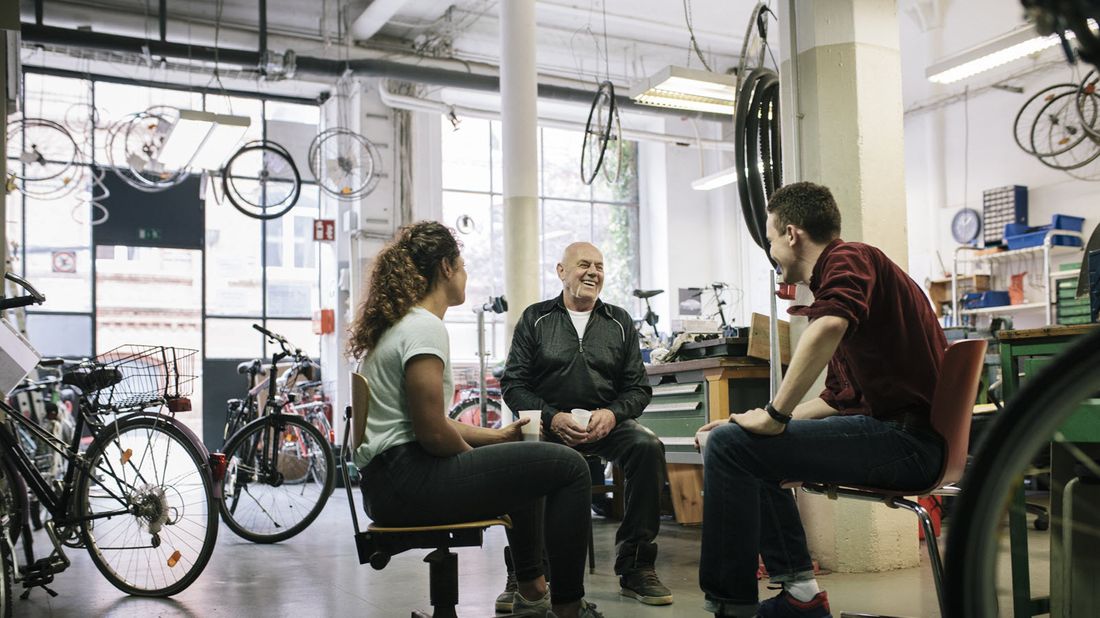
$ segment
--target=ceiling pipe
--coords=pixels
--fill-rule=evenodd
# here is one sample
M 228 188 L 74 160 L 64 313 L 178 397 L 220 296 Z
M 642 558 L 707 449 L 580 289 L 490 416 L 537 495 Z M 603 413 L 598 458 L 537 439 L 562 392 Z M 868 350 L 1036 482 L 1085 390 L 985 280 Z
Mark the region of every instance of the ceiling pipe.
M 246 67 L 261 67 L 266 64 L 257 51 L 185 44 L 22 23 L 23 42 L 145 55 L 159 56 L 208 62 L 217 62 Z M 421 66 L 378 59 L 338 60 L 305 56 L 295 57 L 291 50 L 284 57 L 289 65 L 293 65 L 293 77 L 321 78 L 334 82 L 349 70 L 359 76 L 399 79 L 405 81 L 471 90 L 499 92 L 500 76 L 471 73 L 428 66 Z M 729 123 L 732 119 L 726 115 L 669 109 L 640 105 L 628 97 L 619 95 L 615 99 L 621 110 Z M 539 83 L 537 96 L 548 99 L 590 104 L 594 97 L 594 91 L 550 84 Z
M 501 121 L 501 112 L 497 110 L 452 105 L 442 102 L 390 92 L 388 81 L 383 79 L 378 86 L 381 102 L 392 109 L 433 113 L 444 115 L 454 112 L 456 116 Z M 735 146 L 732 142 L 666 134 L 627 128 L 622 128 L 622 137 L 628 140 L 654 142 L 663 144 L 731 152 L 735 151 Z M 538 119 L 538 126 L 584 132 L 585 123 L 541 116 Z
M 405 0 L 373 0 L 353 23 L 351 29 L 352 37 L 358 41 L 369 40 L 389 22 L 405 3 Z

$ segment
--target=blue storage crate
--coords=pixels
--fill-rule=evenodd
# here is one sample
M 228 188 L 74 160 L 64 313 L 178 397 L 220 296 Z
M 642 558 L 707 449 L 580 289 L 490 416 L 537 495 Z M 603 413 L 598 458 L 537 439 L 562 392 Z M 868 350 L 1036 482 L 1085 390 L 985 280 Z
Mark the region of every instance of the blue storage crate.
M 1034 230 L 1026 224 L 1020 223 L 1009 223 L 1004 225 L 1003 237 L 1015 236 L 1025 234 Z
M 1014 250 L 1040 246 L 1042 245 L 1049 229 L 1041 229 L 1038 231 L 1012 236 L 1006 236 L 1004 240 L 1007 246 L 1008 250 Z M 1060 235 L 1054 235 L 1051 240 L 1051 245 L 1072 246 L 1081 246 L 1083 241 L 1079 238 Z
M 1010 299 L 1008 291 L 983 291 L 981 292 L 973 292 L 965 294 L 962 298 L 962 307 L 965 309 L 978 309 L 983 308 L 1010 305 Z
M 1052 228 L 1057 229 L 1067 230 L 1081 232 L 1084 224 L 1084 218 L 1069 215 L 1055 214 L 1052 219 Z

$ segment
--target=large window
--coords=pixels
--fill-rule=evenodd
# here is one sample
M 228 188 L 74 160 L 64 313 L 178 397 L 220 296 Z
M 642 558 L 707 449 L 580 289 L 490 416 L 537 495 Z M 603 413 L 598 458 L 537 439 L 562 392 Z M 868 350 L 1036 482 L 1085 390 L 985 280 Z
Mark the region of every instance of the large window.
M 618 183 L 611 184 L 600 174 L 591 187 L 580 181 L 581 132 L 544 128 L 539 133 L 540 283 L 544 299 L 560 293 L 561 285 L 555 269 L 567 244 L 583 240 L 594 243 L 604 253 L 606 277 L 601 299 L 634 311 L 637 307 L 630 293 L 638 284 L 640 268 L 638 256 L 639 235 L 636 143 L 628 142 L 623 147 L 624 162 Z M 444 224 L 459 229 L 468 275 L 466 303 L 447 312 L 452 354 L 456 359 L 476 359 L 477 345 L 476 317 L 472 310 L 492 296 L 504 295 L 501 123 L 465 118 L 457 132 L 445 118 L 441 120 L 442 134 L 442 213 Z M 500 360 L 506 348 L 502 316 L 488 315 L 486 340 L 491 356 Z
M 320 116 L 318 105 L 138 85 L 54 75 L 28 70 L 24 77 L 24 116 L 47 118 L 65 127 L 78 145 L 78 163 L 53 183 L 77 183 L 77 189 L 62 197 L 33 195 L 46 187 L 40 180 L 25 193 L 12 191 L 7 198 L 7 236 L 15 272 L 21 272 L 48 297 L 45 305 L 28 308 L 27 327 L 30 340 L 46 355 L 87 356 L 104 351 L 115 338 L 102 329 L 107 312 L 135 321 L 127 307 L 146 312 L 145 300 L 170 297 L 156 290 L 182 279 L 178 269 L 195 269 L 196 307 L 172 301 L 172 311 L 157 307 L 159 323 L 169 330 L 180 330 L 181 320 L 203 324 L 204 335 L 189 347 L 201 347 L 207 356 L 217 358 L 249 357 L 263 353 L 263 340 L 249 324 L 263 321 L 315 356 L 319 353 L 319 338 L 310 332 L 310 318 L 318 300 L 318 244 L 312 240 L 312 220 L 318 216 L 319 189 L 306 172 L 299 203 L 281 219 L 263 222 L 243 216 L 215 192 L 214 183 L 205 183 L 205 255 L 161 254 L 131 247 L 100 246 L 93 254 L 92 225 L 105 213 L 93 204 L 104 196 L 95 180 L 109 164 L 105 147 L 111 125 L 133 112 L 160 105 L 248 116 L 253 120 L 245 140 L 268 138 L 286 146 L 304 172 L 309 141 L 316 135 Z M 8 144 L 8 168 L 20 165 L 22 144 Z M 97 122 L 89 121 L 94 109 Z

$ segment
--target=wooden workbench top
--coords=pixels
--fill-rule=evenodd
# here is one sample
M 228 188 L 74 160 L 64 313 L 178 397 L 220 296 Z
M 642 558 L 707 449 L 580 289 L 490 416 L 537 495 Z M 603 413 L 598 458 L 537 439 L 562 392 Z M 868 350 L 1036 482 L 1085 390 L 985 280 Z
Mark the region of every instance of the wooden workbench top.
M 1100 324 L 1086 324 L 1082 325 L 1056 325 L 1030 329 L 998 331 L 997 338 L 1001 341 L 1011 341 L 1046 338 L 1081 336 L 1090 333 L 1094 329 L 1100 326 Z
M 743 367 L 768 367 L 768 362 L 750 357 L 716 357 L 702 359 L 647 365 L 646 369 L 647 375 L 662 375 L 687 371 L 698 371 L 712 369 Z

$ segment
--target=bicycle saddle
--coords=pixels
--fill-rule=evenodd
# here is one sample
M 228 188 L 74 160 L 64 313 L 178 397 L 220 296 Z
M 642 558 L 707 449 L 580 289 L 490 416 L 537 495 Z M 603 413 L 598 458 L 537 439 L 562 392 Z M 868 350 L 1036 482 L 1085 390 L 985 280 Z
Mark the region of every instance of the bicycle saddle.
M 254 360 L 242 362 L 237 367 L 238 374 L 244 375 L 251 372 L 254 373 L 260 373 L 262 369 L 262 362 L 259 358 Z
M 84 392 L 94 391 L 104 389 L 117 384 L 122 380 L 123 376 L 121 371 L 113 367 L 99 367 L 86 371 L 78 371 L 65 374 L 62 379 L 62 383 L 73 386 Z
M 664 290 L 645 290 L 635 289 L 632 293 L 634 297 L 641 299 L 646 299 L 660 294 L 664 292 Z

